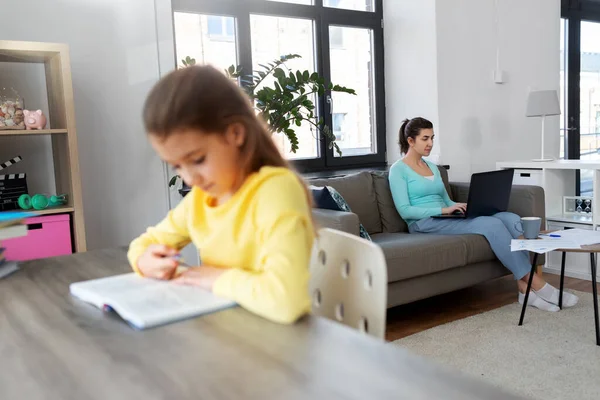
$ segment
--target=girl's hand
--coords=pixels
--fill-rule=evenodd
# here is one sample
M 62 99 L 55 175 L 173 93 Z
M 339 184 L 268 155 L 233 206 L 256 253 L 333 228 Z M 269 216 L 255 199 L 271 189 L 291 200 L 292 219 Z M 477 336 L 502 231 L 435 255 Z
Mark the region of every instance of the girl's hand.
M 442 214 L 451 214 L 457 211 L 464 213 L 466 212 L 467 204 L 465 203 L 456 203 L 456 204 L 450 207 L 443 208 L 442 210 Z
M 173 257 L 178 254 L 178 251 L 167 246 L 154 244 L 149 246 L 146 250 L 140 257 L 137 262 L 137 266 L 143 276 L 156 279 L 167 280 L 171 279 L 176 271 L 179 263 L 171 257 Z
M 198 286 L 206 290 L 211 291 L 216 280 L 225 270 L 223 269 L 207 266 L 196 267 L 188 268 L 180 274 L 174 279 L 174 282 L 186 285 Z

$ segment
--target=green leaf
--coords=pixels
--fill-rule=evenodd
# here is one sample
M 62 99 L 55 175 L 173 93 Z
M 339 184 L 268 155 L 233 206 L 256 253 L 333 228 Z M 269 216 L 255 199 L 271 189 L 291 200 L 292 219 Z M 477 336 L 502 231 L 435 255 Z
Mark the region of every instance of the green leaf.
M 318 80 L 319 76 L 317 72 L 313 72 L 310 77 L 311 82 L 312 81 L 314 81 Z
M 296 118 L 295 122 L 298 127 L 301 127 L 302 125 L 302 119 Z
M 290 81 L 294 83 L 294 85 L 297 81 L 295 76 L 292 71 L 291 73 L 290 71 L 289 76 Z
M 176 175 L 172 177 L 169 181 L 168 186 L 170 187 L 174 186 L 177 182 L 177 180 L 179 177 L 179 175 Z
M 304 81 L 308 81 L 310 78 L 310 74 L 308 70 L 306 70 L 305 72 L 304 70 L 303 77 Z
M 321 96 L 323 96 L 325 91 L 324 87 L 320 86 L 322 87 L 319 87 L 318 91 L 318 95 Z
M 232 65 L 230 66 L 229 66 L 228 70 L 229 74 L 231 74 L 235 73 L 236 68 L 234 67 L 236 66 Z
M 282 77 L 285 77 L 285 72 L 280 68 L 276 68 L 272 73 L 274 77 L 278 79 Z

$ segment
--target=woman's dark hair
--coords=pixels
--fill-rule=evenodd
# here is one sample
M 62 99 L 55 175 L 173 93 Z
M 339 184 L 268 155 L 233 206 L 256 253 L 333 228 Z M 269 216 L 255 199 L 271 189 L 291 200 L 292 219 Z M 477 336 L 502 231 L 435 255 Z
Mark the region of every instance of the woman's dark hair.
M 406 154 L 409 149 L 409 145 L 408 138 L 416 139 L 419 135 L 422 129 L 433 129 L 433 124 L 428 120 L 421 117 L 416 117 L 412 119 L 405 119 L 402 124 L 400 128 L 399 135 L 399 141 L 400 149 L 402 154 Z

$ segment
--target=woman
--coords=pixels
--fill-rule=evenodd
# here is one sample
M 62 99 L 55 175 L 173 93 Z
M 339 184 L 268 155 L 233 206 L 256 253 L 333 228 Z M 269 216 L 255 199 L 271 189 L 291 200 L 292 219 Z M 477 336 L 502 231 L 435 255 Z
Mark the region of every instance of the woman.
M 504 212 L 489 216 L 484 216 L 471 219 L 436 219 L 431 217 L 436 215 L 466 212 L 466 204 L 451 201 L 446 191 L 437 166 L 423 159 L 431 153 L 434 137 L 433 126 L 431 122 L 423 118 L 418 117 L 403 122 L 399 134 L 400 149 L 404 157 L 392 166 L 389 173 L 389 181 L 395 205 L 403 219 L 408 223 L 410 233 L 431 233 L 451 235 L 470 234 L 480 234 L 486 238 L 495 254 L 502 264 L 512 272 L 518 284 L 519 294 L 519 303 L 523 304 L 531 267 L 526 252 L 510 252 L 510 241 L 521 235 L 515 228 L 515 223 L 521 218 L 515 214 Z M 538 275 L 534 274 L 528 305 L 547 311 L 558 311 L 559 290 L 548 284 Z M 573 307 L 578 301 L 578 297 L 570 293 L 563 292 L 563 307 Z

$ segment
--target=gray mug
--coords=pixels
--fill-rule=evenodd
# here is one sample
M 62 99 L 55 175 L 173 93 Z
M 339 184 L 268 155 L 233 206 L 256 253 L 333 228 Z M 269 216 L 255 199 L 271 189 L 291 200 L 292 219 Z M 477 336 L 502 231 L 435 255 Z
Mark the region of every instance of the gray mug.
M 523 234 L 525 239 L 537 239 L 539 235 L 541 226 L 541 217 L 522 217 L 521 220 L 515 223 L 515 229 Z M 520 227 L 518 226 L 520 223 Z

